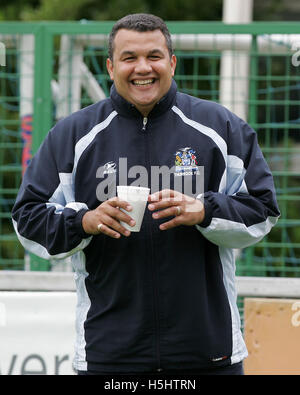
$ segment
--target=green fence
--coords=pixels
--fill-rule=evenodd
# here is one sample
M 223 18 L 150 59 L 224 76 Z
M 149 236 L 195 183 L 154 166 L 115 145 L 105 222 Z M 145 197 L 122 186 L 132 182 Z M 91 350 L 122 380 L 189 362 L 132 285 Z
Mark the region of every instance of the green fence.
M 181 91 L 210 100 L 221 102 L 249 122 L 257 132 L 260 144 L 274 175 L 280 209 L 282 214 L 278 224 L 264 240 L 255 246 L 237 252 L 237 275 L 297 277 L 300 270 L 300 84 L 300 68 L 297 57 L 298 23 L 255 23 L 247 25 L 225 25 L 221 23 L 169 22 L 178 62 L 175 78 Z M 10 219 L 10 213 L 24 170 L 32 152 L 36 150 L 52 125 L 60 118 L 108 95 L 111 83 L 106 72 L 107 36 L 113 24 L 109 22 L 11 23 L 0 23 L 0 41 L 6 45 L 6 66 L 0 66 L 0 198 L 1 202 L 0 221 L 0 269 L 22 269 L 26 268 L 48 270 L 52 268 L 53 262 L 43 262 L 34 257 L 24 260 L 24 251 L 15 236 Z

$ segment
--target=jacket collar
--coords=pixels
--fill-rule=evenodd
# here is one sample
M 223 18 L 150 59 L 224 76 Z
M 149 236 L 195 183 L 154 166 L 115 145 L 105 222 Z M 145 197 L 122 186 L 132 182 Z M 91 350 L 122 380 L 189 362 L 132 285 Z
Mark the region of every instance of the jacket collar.
M 110 91 L 110 97 L 113 103 L 115 110 L 120 114 L 126 117 L 141 117 L 142 115 L 136 108 L 135 106 L 124 99 L 117 91 L 114 84 L 113 84 Z M 175 101 L 175 97 L 177 92 L 177 83 L 173 80 L 170 88 L 166 95 L 157 103 L 151 111 L 148 116 L 153 117 L 159 116 L 171 108 Z

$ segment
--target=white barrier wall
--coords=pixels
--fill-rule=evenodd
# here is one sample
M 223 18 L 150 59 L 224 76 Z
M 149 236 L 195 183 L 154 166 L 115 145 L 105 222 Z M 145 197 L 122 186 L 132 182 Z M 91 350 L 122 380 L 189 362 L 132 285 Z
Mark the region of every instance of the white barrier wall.
M 75 374 L 72 364 L 74 354 L 75 332 L 75 311 L 77 300 L 75 290 L 74 273 L 5 271 L 0 271 L 0 375 L 25 375 L 32 374 L 55 375 L 70 375 Z M 249 297 L 300 298 L 300 278 L 236 277 L 238 295 Z M 292 313 L 297 315 L 297 327 L 300 321 L 298 311 Z
M 0 292 L 0 374 L 5 375 L 27 375 L 32 374 L 55 375 L 68 375 L 75 374 L 72 365 L 74 353 L 76 292 Z

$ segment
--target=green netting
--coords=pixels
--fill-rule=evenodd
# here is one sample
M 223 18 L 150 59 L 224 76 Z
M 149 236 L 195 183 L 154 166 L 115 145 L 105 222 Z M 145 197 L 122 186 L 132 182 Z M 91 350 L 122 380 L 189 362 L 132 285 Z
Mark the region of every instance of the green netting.
M 233 27 L 216 24 L 196 24 L 188 25 L 177 22 L 169 25 L 177 35 L 174 41 L 178 61 L 175 79 L 181 91 L 206 99 L 220 102 L 234 109 L 243 109 L 247 120 L 257 132 L 260 144 L 274 176 L 281 216 L 277 226 L 259 244 L 237 252 L 237 274 L 253 276 L 298 276 L 300 269 L 300 116 L 300 68 L 292 64 L 292 46 L 264 33 L 292 34 L 296 32 L 296 26 L 267 24 Z M 75 23 L 66 27 L 55 24 L 47 24 L 45 30 L 36 30 L 36 62 L 32 75 L 35 85 L 33 101 L 34 125 L 33 137 L 36 148 L 48 130 L 60 117 L 95 102 L 90 89 L 96 80 L 104 95 L 108 96 L 111 83 L 106 72 L 106 62 L 107 50 L 105 40 L 95 37 L 94 33 L 108 33 L 110 25 L 101 29 L 101 24 L 94 25 L 93 29 Z M 1 202 L 0 225 L 0 269 L 24 269 L 23 250 L 16 238 L 9 218 L 12 205 L 20 182 L 22 169 L 22 155 L 26 146 L 26 128 L 30 130 L 31 119 L 20 116 L 20 85 L 22 78 L 20 71 L 20 50 L 19 37 L 10 34 L 10 47 L 7 51 L 7 67 L 0 67 L 0 198 Z M 199 33 L 187 43 L 179 33 Z M 70 34 L 66 46 L 62 51 L 62 33 Z M 73 60 L 79 57 L 86 68 L 84 73 Z M 51 263 L 42 266 L 38 263 L 36 268 L 51 269 Z M 227 56 L 227 71 L 223 68 Z M 249 34 L 242 38 L 240 32 Z M 245 39 L 251 37 L 246 46 Z M 90 72 L 94 80 L 87 77 Z M 52 92 L 50 86 L 52 80 Z
M 0 269 L 24 269 L 24 252 L 22 247 L 17 240 L 12 227 L 10 214 L 20 183 L 22 171 L 21 163 L 23 147 L 21 128 L 21 123 L 19 113 L 19 85 L 20 81 L 19 66 L 19 54 L 16 37 L 12 36 L 10 38 L 12 47 L 6 49 L 6 67 L 0 67 Z

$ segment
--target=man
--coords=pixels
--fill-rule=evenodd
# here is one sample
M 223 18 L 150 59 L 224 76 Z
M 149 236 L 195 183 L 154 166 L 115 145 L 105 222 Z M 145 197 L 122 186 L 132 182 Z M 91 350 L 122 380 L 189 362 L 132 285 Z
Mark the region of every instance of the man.
M 40 256 L 61 258 L 71 255 L 75 272 L 78 297 L 75 368 L 83 374 L 130 373 L 134 374 L 160 372 L 211 374 L 242 374 L 242 361 L 248 355 L 240 329 L 240 319 L 236 304 L 234 248 L 246 247 L 262 239 L 276 222 L 279 215 L 272 177 L 257 143 L 256 133 L 244 122 L 220 105 L 179 93 L 173 78 L 176 66 L 169 32 L 161 18 L 145 14 L 128 15 L 116 23 L 110 35 L 107 68 L 113 84 L 109 98 L 75 113 L 59 122 L 49 133 L 27 170 L 13 210 L 13 220 L 17 234 L 25 247 Z M 143 186 L 151 186 L 155 169 L 169 168 L 170 188 L 163 188 L 164 182 L 160 176 L 157 188 L 152 188 L 141 231 L 136 234 L 125 229 L 119 221 L 135 225 L 130 216 L 131 206 L 115 197 L 115 189 L 124 171 L 122 164 L 128 166 L 127 185 L 137 183 L 138 170 L 146 169 L 147 176 Z M 176 187 L 185 179 L 197 190 L 194 194 Z M 203 181 L 203 190 L 196 189 L 199 174 Z

